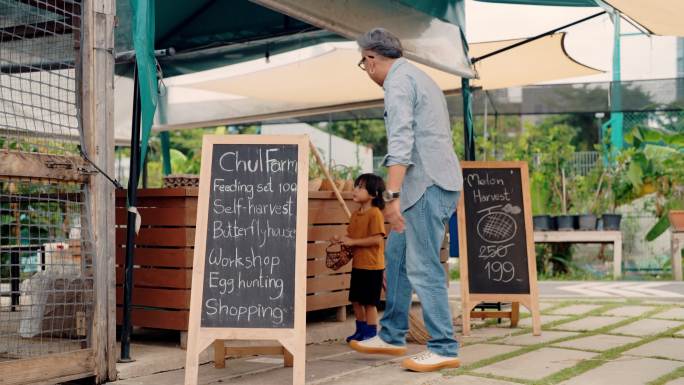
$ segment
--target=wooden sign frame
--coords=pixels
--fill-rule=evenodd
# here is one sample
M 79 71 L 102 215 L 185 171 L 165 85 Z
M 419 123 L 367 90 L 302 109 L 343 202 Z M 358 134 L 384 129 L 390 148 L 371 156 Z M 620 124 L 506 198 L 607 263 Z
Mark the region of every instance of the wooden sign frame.
M 216 340 L 277 340 L 293 359 L 293 385 L 305 385 L 306 307 L 306 272 L 307 244 L 309 139 L 307 135 L 206 135 L 203 137 L 202 160 L 198 197 L 192 284 L 185 372 L 185 385 L 196 385 L 198 379 L 199 355 Z M 294 297 L 294 321 L 293 328 L 231 328 L 202 327 L 201 323 L 206 247 L 213 149 L 215 144 L 276 145 L 298 145 L 297 208 Z
M 463 335 L 470 335 L 471 310 L 482 302 L 512 302 L 511 320 L 514 327 L 517 322 L 517 314 L 520 304 L 529 309 L 532 316 L 533 335 L 541 335 L 541 324 L 539 311 L 536 263 L 531 208 L 531 200 L 529 186 L 529 175 L 527 162 L 521 161 L 462 161 L 461 165 L 462 169 L 500 169 L 515 168 L 520 169 L 524 221 L 525 225 L 528 262 L 529 294 L 509 294 L 471 293 L 469 285 L 468 258 L 468 238 L 466 224 L 464 198 L 466 181 L 464 180 L 463 193 L 459 201 L 457 214 L 458 220 L 460 278 L 462 306 Z M 486 318 L 494 317 L 503 318 L 501 312 L 493 312 L 489 315 L 485 312 L 481 317 Z

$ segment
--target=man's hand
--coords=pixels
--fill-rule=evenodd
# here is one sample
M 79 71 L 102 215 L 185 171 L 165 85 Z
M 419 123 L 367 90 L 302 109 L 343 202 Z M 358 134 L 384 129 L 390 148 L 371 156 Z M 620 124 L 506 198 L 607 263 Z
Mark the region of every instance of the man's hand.
M 404 218 L 401 213 L 400 208 L 400 203 L 398 199 L 396 199 L 386 204 L 383 212 L 386 220 L 390 223 L 390 230 L 395 231 L 400 233 L 404 231 L 405 227 L 405 222 Z

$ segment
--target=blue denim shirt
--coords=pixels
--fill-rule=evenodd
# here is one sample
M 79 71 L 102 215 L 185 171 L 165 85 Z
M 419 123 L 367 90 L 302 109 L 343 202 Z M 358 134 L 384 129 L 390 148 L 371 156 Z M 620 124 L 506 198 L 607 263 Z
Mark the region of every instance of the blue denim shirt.
M 388 140 L 388 152 L 383 162 L 384 166 L 399 165 L 409 166 L 401 189 L 400 204 L 402 212 L 411 207 L 419 200 L 429 186 L 436 185 L 448 191 L 461 191 L 463 183 L 461 169 L 454 150 L 449 117 L 445 96 L 437 84 L 425 73 L 402 57 L 393 63 L 384 83 L 385 124 Z

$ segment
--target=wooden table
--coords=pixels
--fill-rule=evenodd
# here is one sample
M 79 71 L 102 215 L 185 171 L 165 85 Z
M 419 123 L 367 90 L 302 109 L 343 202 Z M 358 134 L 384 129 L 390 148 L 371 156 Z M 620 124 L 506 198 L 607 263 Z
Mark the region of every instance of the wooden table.
M 613 243 L 614 254 L 613 263 L 613 274 L 615 279 L 620 278 L 622 274 L 622 233 L 619 231 L 548 231 L 544 232 L 534 231 L 534 243 Z

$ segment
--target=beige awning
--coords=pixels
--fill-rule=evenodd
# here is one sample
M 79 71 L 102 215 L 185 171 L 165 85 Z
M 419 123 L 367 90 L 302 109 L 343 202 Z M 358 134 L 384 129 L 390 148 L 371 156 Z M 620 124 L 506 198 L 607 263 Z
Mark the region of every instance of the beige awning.
M 360 55 L 354 42 L 342 43 L 328 43 L 272 56 L 269 62 L 261 59 L 192 74 L 165 79 L 165 88 L 160 97 L 154 130 L 164 130 L 257 122 L 351 110 L 382 105 L 383 92 L 357 66 Z M 599 73 L 600 71 L 580 64 L 568 56 L 564 48 L 565 35 L 561 33 L 546 37 L 478 62 L 475 67 L 480 78 L 472 81 L 473 86 L 491 89 L 525 85 Z M 132 81 L 116 78 L 116 123 L 117 141 L 124 143 L 130 136 L 130 128 Z M 418 63 L 444 91 L 454 91 L 461 87 L 460 77 Z M 495 42 L 475 43 L 470 45 L 471 56 L 478 57 L 522 40 L 522 39 Z
M 283 61 L 274 56 L 268 65 L 262 60 L 169 79 L 165 82 L 168 88 L 166 97 L 162 97 L 156 129 L 169 129 L 264 120 L 291 116 L 294 110 L 298 114 L 306 114 L 307 110 L 318 113 L 364 106 L 364 103 L 377 104 L 383 97 L 382 89 L 372 82 L 357 66 L 360 55 L 354 43 L 328 43 L 320 46 L 286 54 L 288 59 Z M 476 66 L 479 78 L 472 81 L 473 86 L 491 89 L 526 85 L 541 82 L 594 74 L 600 72 L 576 62 L 568 56 L 563 47 L 564 34 L 559 33 L 533 42 L 481 61 Z M 444 91 L 459 89 L 461 82 L 459 77 L 421 64 L 416 64 L 432 77 Z M 475 43 L 470 46 L 471 55 L 477 57 L 515 43 L 520 40 L 509 40 L 499 42 Z
M 659 35 L 684 36 L 684 0 L 602 0 L 629 17 L 653 33 Z
M 485 89 L 495 89 L 526 85 L 557 80 L 579 76 L 593 75 L 602 71 L 581 64 L 568 55 L 564 46 L 565 33 L 558 33 L 492 56 L 474 64 L 480 78 L 473 83 Z M 516 43 L 521 39 L 494 42 L 476 43 L 471 45 L 471 53 L 472 57 L 478 57 Z
M 405 56 L 413 60 L 456 75 L 472 78 L 474 75 L 467 56 L 468 54 L 461 39 L 462 32 L 459 26 L 441 20 L 394 0 L 266 0 L 250 0 L 261 5 L 353 40 L 365 32 L 375 27 L 384 27 L 396 34 L 402 41 Z

